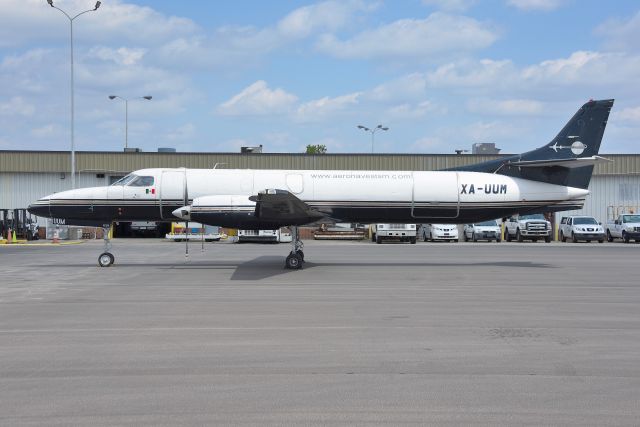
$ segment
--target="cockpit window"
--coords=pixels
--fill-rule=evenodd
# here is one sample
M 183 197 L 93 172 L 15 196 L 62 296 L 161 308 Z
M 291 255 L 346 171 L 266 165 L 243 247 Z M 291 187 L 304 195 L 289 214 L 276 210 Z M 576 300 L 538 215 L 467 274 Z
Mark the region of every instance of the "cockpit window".
M 153 186 L 154 182 L 154 177 L 152 176 L 138 176 L 135 180 L 131 181 L 128 185 L 134 187 L 144 187 Z
M 115 186 L 122 186 L 126 185 L 130 182 L 135 178 L 138 176 L 134 174 L 129 174 L 110 185 Z

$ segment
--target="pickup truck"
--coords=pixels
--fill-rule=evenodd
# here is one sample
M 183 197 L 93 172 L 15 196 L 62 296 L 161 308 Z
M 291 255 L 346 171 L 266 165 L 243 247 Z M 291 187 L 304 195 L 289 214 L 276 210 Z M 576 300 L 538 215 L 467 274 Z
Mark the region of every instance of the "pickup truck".
M 606 222 L 606 232 L 607 240 L 610 242 L 617 238 L 622 239 L 625 243 L 629 243 L 630 240 L 635 240 L 636 243 L 640 241 L 640 215 L 634 214 L 621 214 L 613 221 Z
M 544 239 L 547 243 L 551 241 L 552 231 L 550 222 L 546 220 L 542 214 L 532 214 L 528 215 L 514 216 L 509 218 L 505 224 L 505 240 L 509 242 L 514 239 L 521 243 L 524 240 L 530 240 L 535 242 L 539 239 Z
M 399 240 L 405 242 L 410 242 L 411 244 L 415 244 L 417 240 L 416 224 L 373 224 L 371 229 L 372 233 L 372 241 L 373 241 L 379 244 L 384 240 Z

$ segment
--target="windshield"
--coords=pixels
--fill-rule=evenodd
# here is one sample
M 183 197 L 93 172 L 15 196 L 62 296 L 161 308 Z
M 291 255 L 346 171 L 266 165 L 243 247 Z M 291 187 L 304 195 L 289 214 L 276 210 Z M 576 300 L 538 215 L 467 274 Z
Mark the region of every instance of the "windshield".
M 131 181 L 128 185 L 134 187 L 140 187 L 153 186 L 154 182 L 154 177 L 152 176 L 140 176 L 135 179 L 135 180 Z
M 624 215 L 623 218 L 623 222 L 626 223 L 636 223 L 640 222 L 640 215 Z
M 138 176 L 134 174 L 130 174 L 113 183 L 112 186 L 123 186 L 127 184 L 132 180 Z
M 594 218 L 588 217 L 578 217 L 573 219 L 573 224 L 576 225 L 595 224 L 597 224 L 597 222 Z
M 473 225 L 478 226 L 498 226 L 496 220 L 491 220 L 489 221 L 485 221 L 480 223 L 476 223 Z
M 530 219 L 543 220 L 545 219 L 543 214 L 533 214 L 529 215 L 523 215 L 518 218 L 522 219 Z

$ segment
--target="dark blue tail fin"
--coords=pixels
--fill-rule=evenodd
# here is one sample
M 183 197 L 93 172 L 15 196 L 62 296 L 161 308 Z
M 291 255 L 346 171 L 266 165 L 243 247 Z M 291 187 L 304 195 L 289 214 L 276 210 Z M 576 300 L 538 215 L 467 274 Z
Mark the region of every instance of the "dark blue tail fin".
M 458 168 L 456 170 L 463 170 L 495 173 L 555 184 L 587 189 L 593 172 L 593 165 L 576 167 L 573 160 L 596 156 L 599 151 L 603 135 L 614 100 L 589 101 L 580 108 L 552 141 L 542 147 L 532 151 L 479 164 Z

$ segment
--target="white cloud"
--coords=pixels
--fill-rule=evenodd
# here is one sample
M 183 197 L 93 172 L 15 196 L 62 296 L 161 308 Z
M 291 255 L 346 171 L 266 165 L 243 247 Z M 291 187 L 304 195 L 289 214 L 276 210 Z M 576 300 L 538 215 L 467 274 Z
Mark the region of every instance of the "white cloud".
M 219 105 L 217 109 L 218 114 L 225 115 L 262 115 L 277 114 L 287 112 L 297 100 L 296 96 L 287 92 L 280 88 L 274 89 L 270 89 L 265 81 L 259 80 L 247 87 L 227 101 Z
M 367 10 L 371 10 L 376 5 L 367 5 L 364 1 L 356 0 L 338 1 L 330 0 L 296 9 L 280 20 L 277 25 L 278 32 L 285 37 L 292 38 L 301 38 L 306 37 L 315 32 L 320 31 L 334 31 L 344 27 L 350 23 L 353 15 L 356 11 Z
M 538 115 L 542 113 L 544 109 L 544 104 L 539 101 L 528 99 L 513 99 L 499 100 L 483 98 L 481 99 L 472 99 L 467 102 L 467 107 L 469 111 L 486 115 L 522 115 L 527 116 L 534 115 Z
M 634 108 L 626 108 L 618 112 L 613 111 L 613 117 L 616 119 L 632 122 L 640 123 L 640 107 L 636 107 Z
M 99 46 L 90 49 L 87 56 L 97 58 L 106 61 L 112 61 L 120 65 L 133 65 L 139 62 L 143 58 L 147 51 L 147 49 L 141 48 L 132 48 L 122 47 L 115 49 L 103 46 Z
M 35 136 L 37 138 L 45 138 L 50 137 L 55 134 L 56 130 L 56 129 L 55 125 L 51 124 L 47 124 L 47 125 L 41 127 L 35 128 L 31 130 L 31 135 Z
M 435 55 L 448 54 L 459 51 L 466 52 L 488 47 L 497 39 L 497 33 L 487 25 L 469 17 L 452 15 L 437 12 L 424 19 L 402 19 L 379 27 L 373 30 L 368 30 L 360 33 L 348 40 L 343 41 L 338 39 L 335 35 L 327 34 L 320 38 L 317 47 L 321 51 L 339 58 L 419 58 L 428 60 Z
M 400 104 L 392 107 L 387 110 L 387 114 L 390 118 L 405 119 L 412 119 L 424 117 L 428 114 L 431 113 L 439 114 L 446 113 L 446 109 L 437 106 L 429 100 L 421 102 L 414 105 L 409 103 Z
M 595 29 L 595 33 L 605 38 L 605 45 L 609 50 L 620 51 L 636 51 L 639 49 L 638 40 L 640 40 L 640 10 L 627 20 L 615 19 L 609 19 Z
M 103 1 L 99 10 L 82 15 L 74 24 L 74 29 L 79 37 L 75 40 L 79 44 L 85 42 L 134 40 L 138 43 L 158 43 L 181 34 L 187 34 L 198 30 L 198 26 L 190 19 L 164 15 L 151 8 L 123 2 L 119 0 Z M 56 40 L 68 43 L 69 35 L 69 22 L 59 11 L 52 8 L 43 0 L 3 0 L 0 18 L 0 46 L 18 46 L 38 40 L 47 41 Z M 56 0 L 55 4 L 72 16 L 91 7 L 94 3 L 83 0 Z
M 320 121 L 337 113 L 342 112 L 350 107 L 358 104 L 361 93 L 359 92 L 349 94 L 335 97 L 326 97 L 304 103 L 297 108 L 295 118 L 299 121 Z
M 6 102 L 0 103 L 0 116 L 24 116 L 28 117 L 33 115 L 35 112 L 35 106 L 25 101 L 22 97 L 18 96 L 14 96 Z
M 419 139 L 413 143 L 410 147 L 410 152 L 432 152 L 441 148 L 446 145 L 441 138 L 436 137 L 432 137 L 424 137 Z
M 166 139 L 172 141 L 179 141 L 192 139 L 196 132 L 196 126 L 192 123 L 187 123 L 183 125 L 170 131 L 166 135 Z
M 422 0 L 422 3 L 427 6 L 435 7 L 439 9 L 451 12 L 462 12 L 467 10 L 475 4 L 477 0 Z
M 426 82 L 423 74 L 419 73 L 412 73 L 379 85 L 367 92 L 366 97 L 369 99 L 377 101 L 392 101 L 400 99 L 404 100 L 411 99 L 415 99 L 423 97 L 426 87 Z
M 551 11 L 556 9 L 562 6 L 566 3 L 566 0 L 507 0 L 507 4 L 509 5 L 525 11 Z

